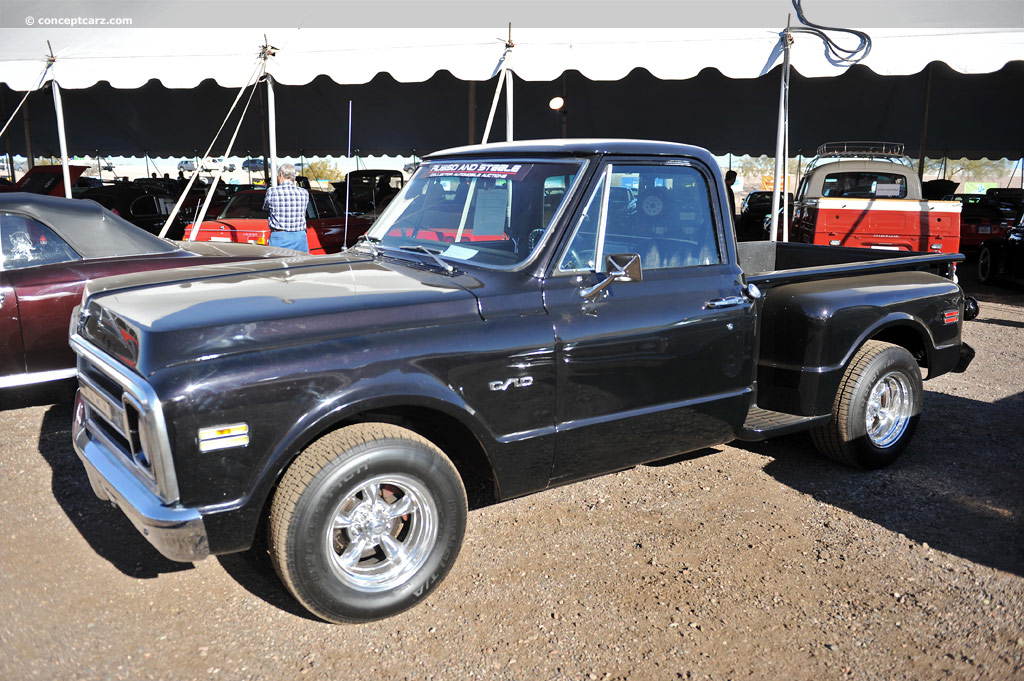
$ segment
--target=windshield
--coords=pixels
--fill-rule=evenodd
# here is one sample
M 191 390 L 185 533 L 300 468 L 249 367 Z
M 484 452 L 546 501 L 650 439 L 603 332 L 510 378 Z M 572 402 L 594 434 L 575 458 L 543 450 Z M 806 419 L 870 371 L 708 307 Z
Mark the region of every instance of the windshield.
M 220 219 L 269 219 L 269 212 L 263 208 L 265 196 L 264 191 L 236 193 L 228 202 L 218 217 Z
M 424 248 L 445 258 L 498 267 L 514 267 L 528 260 L 549 229 L 580 170 L 581 162 L 527 162 L 475 160 L 471 161 L 436 161 L 423 164 L 412 179 L 394 199 L 369 232 L 368 237 L 385 247 L 420 250 Z

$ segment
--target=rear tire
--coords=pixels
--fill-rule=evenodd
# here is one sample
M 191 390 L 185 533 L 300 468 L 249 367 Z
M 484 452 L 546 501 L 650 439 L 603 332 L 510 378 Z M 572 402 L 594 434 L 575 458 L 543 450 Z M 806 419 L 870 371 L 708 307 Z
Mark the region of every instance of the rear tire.
M 977 278 L 980 283 L 985 284 L 991 283 L 993 276 L 994 261 L 991 249 L 987 246 L 982 246 L 979 252 L 977 266 Z
M 459 552 L 466 525 L 467 501 L 461 478 L 451 461 L 432 443 L 411 431 L 390 424 L 368 423 L 344 427 L 321 438 L 300 454 L 284 474 L 271 504 L 268 525 L 269 551 L 277 573 L 294 597 L 314 614 L 330 622 L 363 622 L 391 616 L 412 606 L 427 597 L 449 571 Z
M 877 469 L 891 464 L 908 445 L 917 426 L 923 403 L 923 388 L 920 370 L 912 355 L 902 347 L 878 341 L 868 341 L 854 356 L 846 369 L 834 402 L 831 422 L 811 430 L 811 437 L 816 447 L 826 456 L 846 465 L 867 469 Z

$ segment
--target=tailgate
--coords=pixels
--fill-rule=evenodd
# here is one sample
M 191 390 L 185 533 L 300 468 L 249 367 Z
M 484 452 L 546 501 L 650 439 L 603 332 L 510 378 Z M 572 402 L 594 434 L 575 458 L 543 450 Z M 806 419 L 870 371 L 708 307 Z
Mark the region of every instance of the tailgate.
M 960 226 L 960 203 L 953 201 L 922 201 L 899 199 L 822 198 L 818 201 L 814 243 L 895 251 L 955 253 L 959 252 Z

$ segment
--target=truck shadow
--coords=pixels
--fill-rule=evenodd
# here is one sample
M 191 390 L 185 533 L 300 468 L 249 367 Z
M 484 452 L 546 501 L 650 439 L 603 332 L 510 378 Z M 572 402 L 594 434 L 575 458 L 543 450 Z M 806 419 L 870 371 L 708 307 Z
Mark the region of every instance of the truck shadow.
M 13 388 L 0 389 L 0 411 L 4 411 L 39 406 L 73 402 L 78 383 L 76 378 L 70 378 L 64 380 Z
M 66 386 L 35 390 L 8 400 L 9 404 L 0 403 L 0 408 L 20 408 L 50 404 L 42 419 L 38 450 L 52 470 L 51 486 L 54 498 L 80 534 L 95 552 L 124 574 L 137 579 L 152 579 L 164 574 L 194 569 L 192 564 L 175 562 L 165 558 L 135 529 L 120 510 L 96 497 L 71 442 L 71 425 L 76 384 L 70 383 Z M 217 557 L 225 571 L 244 588 L 257 597 L 285 611 L 300 617 L 317 621 L 291 597 L 278 579 L 268 556 L 257 546 L 247 552 Z
M 74 390 L 55 403 L 45 413 L 42 420 L 38 450 L 52 470 L 52 489 L 54 498 L 81 535 L 97 553 L 126 575 L 141 579 L 154 578 L 162 574 L 192 569 L 192 565 L 170 561 L 157 552 L 131 524 L 119 509 L 96 498 L 84 469 L 73 448 L 71 441 L 71 429 Z M 30 406 L 30 402 L 19 405 Z
M 988 404 L 940 393 L 926 392 L 926 408 L 911 446 L 891 467 L 876 471 L 858 471 L 830 462 L 818 454 L 806 435 L 798 434 L 759 443 L 732 444 L 774 459 L 763 469 L 775 479 L 822 502 L 841 508 L 915 541 L 985 566 L 1024 576 L 1024 547 L 1019 540 L 1024 534 L 1024 496 L 1020 492 L 1020 481 L 1024 475 L 1024 392 Z
M 216 557 L 221 566 L 229 576 L 252 595 L 277 608 L 297 617 L 315 622 L 324 622 L 319 618 L 313 615 L 297 602 L 286 589 L 278 577 L 264 543 L 258 539 L 255 545 L 247 551 L 239 553 L 220 555 Z

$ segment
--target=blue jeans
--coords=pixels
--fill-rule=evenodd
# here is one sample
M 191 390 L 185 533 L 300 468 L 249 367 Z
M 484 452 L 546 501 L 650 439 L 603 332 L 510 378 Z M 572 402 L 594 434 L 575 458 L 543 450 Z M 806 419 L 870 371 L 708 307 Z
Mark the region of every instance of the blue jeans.
M 297 231 L 292 231 L 272 230 L 270 236 L 269 245 L 272 246 L 292 249 L 308 253 L 309 249 L 305 230 Z

